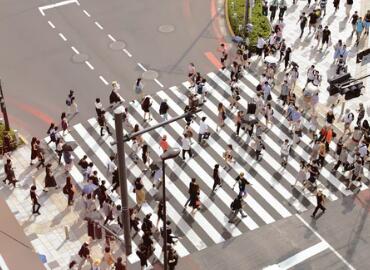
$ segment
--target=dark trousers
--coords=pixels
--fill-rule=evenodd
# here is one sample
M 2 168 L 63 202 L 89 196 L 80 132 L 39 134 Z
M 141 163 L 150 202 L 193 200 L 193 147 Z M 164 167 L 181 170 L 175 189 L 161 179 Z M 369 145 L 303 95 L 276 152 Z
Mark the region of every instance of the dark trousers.
M 338 160 L 336 164 L 333 168 L 333 171 L 337 171 L 342 162 L 339 160 Z
M 240 213 L 241 217 L 245 217 L 246 216 L 243 211 L 241 207 L 240 209 L 232 210 L 232 212 L 231 212 L 229 221 L 234 221 L 238 213 Z
M 270 15 L 270 21 L 273 21 L 276 15 L 276 9 L 272 9 Z
M 12 173 L 8 173 L 10 174 L 6 174 L 6 177 L 3 181 L 5 184 L 8 179 L 9 183 L 9 184 L 13 184 L 14 188 L 16 185 L 17 180 L 14 178 L 14 174 Z
M 256 160 L 259 160 L 261 155 L 261 151 L 260 150 L 256 150 Z
M 112 134 L 108 126 L 101 126 L 100 133 L 101 136 L 105 135 L 103 133 L 104 128 L 105 128 L 109 135 L 113 135 Z
M 40 166 L 45 167 L 45 163 L 44 165 L 45 159 L 43 158 L 39 160 L 39 163 L 36 167 L 38 170 Z
M 67 194 L 68 201 L 68 205 L 72 205 L 73 204 L 74 192 L 71 192 Z
M 236 134 L 239 136 L 241 125 L 241 123 L 237 123 L 236 126 Z
M 279 11 L 279 18 L 282 18 L 283 17 L 286 10 L 285 8 L 280 8 Z
M 323 167 L 325 159 L 325 156 L 320 156 L 319 155 L 318 162 L 321 168 L 322 167 Z
M 302 38 L 304 32 L 304 28 L 306 27 L 301 27 L 300 30 L 301 28 L 300 38 Z
M 182 158 L 185 159 L 185 157 L 186 151 L 188 153 L 190 158 L 191 158 L 193 154 L 192 153 L 191 147 L 189 150 L 184 150 L 183 148 L 182 153 Z
M 314 218 L 316 214 L 319 209 L 320 209 L 324 212 L 326 209 L 322 204 L 318 204 L 315 209 L 312 215 Z
M 32 211 L 33 215 L 35 213 L 39 213 L 39 210 L 41 206 L 36 199 L 35 201 L 34 199 L 32 206 Z
M 204 134 L 198 134 L 198 143 L 201 143 L 203 138 Z

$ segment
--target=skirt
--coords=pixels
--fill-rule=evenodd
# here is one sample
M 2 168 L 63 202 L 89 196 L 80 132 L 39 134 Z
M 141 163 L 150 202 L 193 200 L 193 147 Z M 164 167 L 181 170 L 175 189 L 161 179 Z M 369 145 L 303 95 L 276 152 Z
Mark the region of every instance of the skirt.
M 139 190 L 136 190 L 136 201 L 138 205 L 140 205 L 144 203 L 145 201 L 145 192 L 143 188 Z
M 45 177 L 45 188 L 54 187 L 58 186 L 57 185 L 56 181 L 54 176 L 49 176 Z

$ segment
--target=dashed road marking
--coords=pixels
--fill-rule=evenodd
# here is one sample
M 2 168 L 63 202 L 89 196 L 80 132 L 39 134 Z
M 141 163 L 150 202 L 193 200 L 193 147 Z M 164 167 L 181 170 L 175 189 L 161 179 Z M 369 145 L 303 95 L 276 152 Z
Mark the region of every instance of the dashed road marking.
M 106 80 L 101 74 L 99 77 L 102 82 L 106 85 L 110 84 L 106 81 Z
M 127 53 L 125 54 L 128 55 L 131 59 L 132 56 L 128 51 L 127 49 L 123 49 L 123 52 Z
M 61 33 L 57 34 L 65 41 L 67 41 L 67 38 Z
M 110 34 L 107 35 L 109 38 L 110 39 L 114 42 L 117 40 Z
M 164 85 L 160 83 L 157 79 L 154 79 L 154 80 L 162 89 L 164 86 Z
M 94 22 L 97 27 L 102 30 L 105 29 L 96 21 Z
M 50 21 L 48 21 L 48 24 L 54 29 L 55 29 L 55 25 Z
M 89 61 L 85 61 L 85 64 L 92 70 L 94 70 L 94 68 L 90 63 Z
M 71 46 L 71 48 L 76 54 L 80 54 L 78 50 L 73 46 Z
M 147 71 L 147 70 L 141 63 L 137 63 L 137 64 L 142 70 Z
M 91 17 L 91 16 L 84 8 L 83 12 L 84 12 L 86 16 Z

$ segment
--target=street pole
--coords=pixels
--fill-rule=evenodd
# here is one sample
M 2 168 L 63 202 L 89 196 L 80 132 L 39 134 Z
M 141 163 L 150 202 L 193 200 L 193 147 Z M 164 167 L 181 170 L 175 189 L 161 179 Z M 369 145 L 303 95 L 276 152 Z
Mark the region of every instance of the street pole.
M 124 146 L 123 133 L 123 121 L 124 107 L 120 106 L 114 110 L 115 116 L 116 141 L 117 143 L 118 168 L 119 181 L 120 185 L 122 210 L 121 217 L 123 223 L 124 231 L 125 248 L 126 252 L 126 256 L 129 256 L 132 252 L 131 240 L 130 229 L 130 219 L 128 203 L 127 177 L 126 172 L 126 166 Z
M 165 159 L 162 159 L 162 190 L 163 214 L 163 221 L 164 225 L 163 228 L 164 234 L 163 239 L 164 245 L 163 243 L 164 253 L 164 270 L 167 270 L 168 261 L 167 256 L 167 223 L 166 225 L 167 220 L 166 213 L 167 215 L 166 208 L 166 196 L 165 177 Z
M 250 4 L 250 0 L 246 0 L 245 9 L 245 23 L 244 27 L 245 31 L 245 38 L 248 38 L 249 34 L 249 32 L 247 28 L 247 26 L 249 23 L 249 14 Z
M 5 130 L 8 131 L 10 130 L 10 127 L 7 112 L 6 108 L 5 101 L 2 88 L 1 79 L 0 82 L 0 104 L 2 113 L 4 118 Z

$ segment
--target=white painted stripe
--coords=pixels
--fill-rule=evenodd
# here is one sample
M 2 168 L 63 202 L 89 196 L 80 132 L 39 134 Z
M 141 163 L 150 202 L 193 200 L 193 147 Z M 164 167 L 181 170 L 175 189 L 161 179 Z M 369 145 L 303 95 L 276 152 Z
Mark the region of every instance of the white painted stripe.
M 313 228 L 298 214 L 296 214 L 296 217 L 312 232 L 323 242 L 325 242 L 328 246 L 329 249 L 345 264 L 349 269 L 354 270 L 356 269 L 352 266 L 352 265 L 348 263 L 348 261 L 333 248 L 318 232 Z
M 62 1 L 57 3 L 43 6 L 39 7 L 39 10 L 45 10 L 54 8 L 59 7 L 65 5 L 67 5 L 72 3 L 76 3 L 78 6 L 79 4 L 77 0 L 65 0 L 67 1 Z
M 76 54 L 80 54 L 78 50 L 73 46 L 71 46 L 71 48 Z
M 347 196 L 353 194 L 351 190 L 346 190 L 346 186 L 341 182 L 333 175 L 328 171 L 326 167 L 322 167 L 320 174 L 325 178 L 341 192 L 345 195 Z M 277 120 L 288 128 L 288 124 L 286 118 L 280 114 L 276 109 L 274 112 L 274 116 Z M 239 84 L 243 87 L 241 88 L 251 97 L 253 97 L 252 93 L 254 92 L 251 90 L 242 83 Z M 305 134 L 303 132 L 301 140 L 307 144 L 308 145 L 311 139 Z M 250 82 L 254 83 L 254 84 L 259 82 L 252 76 L 247 74 L 246 77 Z M 271 93 L 272 97 L 276 100 L 277 96 L 272 92 Z
M 109 39 L 110 39 L 114 42 L 116 42 L 116 39 L 110 34 L 107 35 Z
M 61 33 L 57 34 L 65 41 L 67 41 L 67 38 Z
M 233 224 L 228 223 L 228 217 L 215 204 L 202 190 L 200 193 L 202 204 L 206 206 L 208 211 L 212 213 L 215 218 L 226 228 L 233 237 L 239 236 L 241 233 L 237 227 Z M 192 158 L 187 160 L 186 161 L 187 165 L 195 171 L 205 184 L 206 183 L 211 190 L 213 186 L 213 180 L 209 172 L 204 171 L 204 169 Z M 191 146 L 193 152 L 198 154 L 198 156 L 203 158 L 207 164 L 218 164 L 199 144 L 195 144 Z M 221 199 L 228 208 L 234 198 L 231 198 L 223 189 L 218 189 L 215 195 Z M 178 136 L 182 136 L 183 132 L 183 128 L 176 121 L 170 124 L 171 128 L 175 130 Z M 180 180 L 187 186 L 190 181 L 190 177 L 182 170 L 181 175 L 177 175 Z M 258 225 L 250 219 L 243 219 L 250 230 L 258 228 Z M 160 105 L 152 98 L 152 106 L 155 111 L 159 111 Z M 171 142 L 176 141 L 168 134 L 167 137 Z M 169 119 L 174 116 L 169 115 Z
M 9 269 L 4 259 L 0 253 L 0 269 L 5 270 L 9 270 Z
M 80 4 L 78 0 L 76 0 L 76 3 L 79 7 L 80 5 Z
M 125 52 L 125 54 L 129 56 L 131 59 L 132 56 L 128 51 L 127 49 L 123 49 L 123 52 Z
M 268 146 L 272 148 L 279 157 L 280 155 L 280 146 L 267 135 L 268 134 L 263 134 L 263 139 Z M 210 72 L 209 77 L 214 81 L 221 87 L 229 94 L 231 94 L 230 89 L 216 74 Z M 316 206 L 316 199 L 314 195 L 310 191 L 306 194 L 303 190 L 303 185 L 297 182 L 298 191 L 309 200 L 312 204 Z M 264 153 L 264 159 L 274 168 L 282 168 L 280 162 L 275 160 L 266 150 Z M 292 186 L 295 182 L 295 177 L 286 170 L 280 170 L 279 172 L 283 175 L 283 179 L 287 181 Z M 283 139 L 288 138 L 285 134 L 274 125 L 269 129 L 273 132 L 283 141 Z M 288 163 L 295 167 L 297 175 L 300 169 L 300 165 L 294 159 L 290 159 Z M 320 188 L 322 187 L 325 191 L 325 192 L 331 200 L 337 199 L 337 197 L 328 190 L 321 183 Z M 242 98 L 239 100 L 239 104 L 243 106 L 246 109 L 248 106 L 247 101 Z M 211 94 L 216 98 L 220 98 L 220 94 L 215 90 Z M 248 91 L 252 90 L 242 88 L 246 85 L 242 85 L 241 81 L 239 84 L 243 90 Z M 299 211 L 306 211 L 297 204 L 298 209 L 302 209 Z M 274 111 L 274 116 L 278 115 Z M 318 186 L 320 183 L 318 180 Z M 218 100 L 221 102 L 221 99 Z
M 237 161 L 233 166 L 234 169 L 238 171 L 244 171 L 248 181 L 252 183 L 251 187 L 255 189 L 282 217 L 287 217 L 291 216 L 291 213 L 274 197 L 253 177 L 247 172 L 245 170 Z M 278 182 L 276 186 L 272 183 L 275 181 L 272 176 L 249 155 L 244 149 L 239 146 L 239 144 L 232 141 L 229 142 L 233 145 L 234 152 L 239 154 L 241 156 L 245 157 L 245 161 L 251 166 L 255 168 L 258 173 L 272 186 L 275 188 L 280 184 Z M 222 147 L 215 141 L 211 138 L 208 139 L 208 144 L 221 156 L 225 149 Z M 216 130 L 217 125 L 209 116 L 206 121 L 211 129 Z M 217 111 L 217 107 L 210 102 L 206 102 L 204 106 L 209 107 L 211 111 Z M 221 130 L 217 132 L 221 138 L 228 138 L 229 136 L 226 132 L 221 129 Z M 183 100 L 188 98 L 179 91 L 174 91 L 173 93 Z M 203 113 L 199 113 L 199 115 L 204 114 L 202 115 L 207 116 Z M 175 104 L 171 105 L 174 109 Z M 280 195 L 286 195 L 285 193 Z M 250 162 L 253 161 L 253 164 Z
M 85 64 L 92 70 L 94 70 L 94 68 L 90 63 L 89 61 L 85 61 Z
M 84 12 L 86 16 L 91 17 L 91 16 L 84 8 L 83 12 Z
M 137 64 L 142 70 L 147 71 L 147 70 L 141 63 L 137 63 Z
M 135 165 L 129 157 L 125 154 L 126 159 L 127 167 L 130 168 L 130 172 L 136 177 L 143 177 L 142 172 L 139 167 Z M 152 216 L 155 221 L 158 218 L 154 210 L 148 204 L 144 204 L 141 209 L 141 210 L 145 215 L 152 212 Z M 176 245 L 176 250 L 180 256 L 186 256 L 190 254 L 185 247 L 179 242 Z M 88 119 L 89 124 L 93 127 L 96 133 L 100 135 L 100 127 L 95 118 Z M 152 188 L 152 184 L 146 177 L 142 181 L 146 180 L 144 184 L 147 191 L 151 192 L 150 191 Z M 111 149 L 114 150 L 110 143 L 115 140 L 110 136 L 105 136 L 104 139 Z M 112 115 L 107 113 L 106 116 L 107 121 L 113 122 L 113 118 Z M 133 186 L 128 180 L 128 189 L 133 191 Z M 133 193 L 130 192 L 130 196 L 133 201 L 136 199 Z M 157 257 L 160 258 L 160 254 L 156 253 Z M 160 222 L 158 226 L 162 226 L 162 222 Z M 160 252 L 162 249 L 157 250 Z M 94 142 L 96 144 L 95 139 Z
M 208 221 L 199 210 L 195 214 L 194 218 L 197 222 L 205 231 L 208 235 L 216 244 L 224 242 L 226 240 L 222 236 Z M 171 178 L 167 177 L 168 183 L 166 186 L 175 199 L 183 206 L 187 200 L 187 199 L 184 195 L 170 179 Z M 148 132 L 142 135 L 147 144 L 151 146 L 151 150 L 157 153 L 157 155 L 161 155 L 161 151 L 159 145 Z M 176 164 L 175 160 L 167 160 L 166 165 L 176 174 L 178 179 L 184 180 L 182 174 L 185 174 L 184 170 Z M 176 146 L 181 148 L 173 138 L 168 134 L 167 138 L 169 143 L 172 147 L 176 147 Z M 135 105 L 131 107 L 136 110 L 137 113 L 143 117 L 143 113 L 141 109 Z M 157 123 L 153 118 L 152 123 Z M 190 177 L 186 177 L 188 178 L 188 184 L 190 181 Z M 207 174 L 201 176 L 206 178 Z
M 99 77 L 102 82 L 106 85 L 110 84 L 106 81 L 106 80 L 101 74 Z
M 48 24 L 54 29 L 55 29 L 55 25 L 50 21 L 48 21 Z
M 102 30 L 105 29 L 99 24 L 100 23 L 96 21 L 94 22 L 97 27 Z
M 44 15 L 45 17 L 45 14 L 42 8 L 40 7 L 38 7 L 39 10 L 43 17 Z
M 306 260 L 322 252 L 327 249 L 329 247 L 327 243 L 323 242 L 320 242 L 306 249 L 301 251 L 296 254 L 277 264 L 277 269 L 289 269 Z M 265 269 L 268 270 L 268 266 L 267 268 L 263 268 Z
M 160 83 L 157 79 L 154 79 L 154 80 L 162 89 L 164 86 L 164 85 Z

